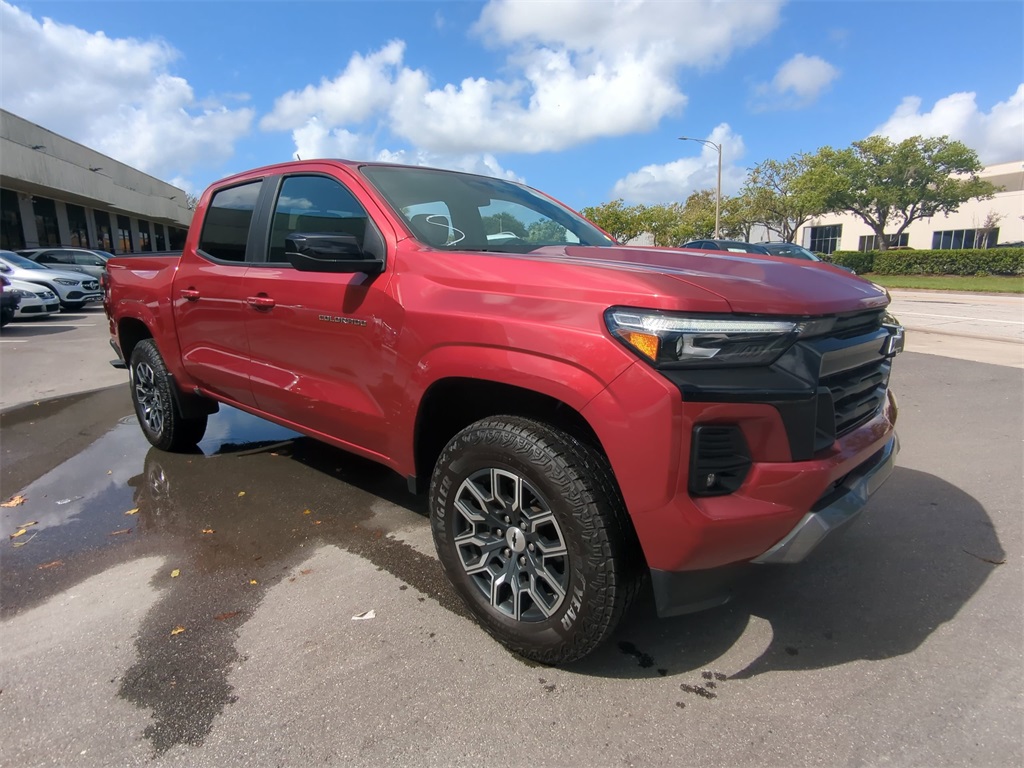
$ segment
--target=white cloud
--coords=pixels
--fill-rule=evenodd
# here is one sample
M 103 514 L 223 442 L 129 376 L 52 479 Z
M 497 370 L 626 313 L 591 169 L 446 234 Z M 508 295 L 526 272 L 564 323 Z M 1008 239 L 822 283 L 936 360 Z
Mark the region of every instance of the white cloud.
M 979 110 L 974 92 L 954 93 L 937 101 L 929 112 L 921 112 L 922 100 L 915 96 L 906 97 L 885 123 L 874 130 L 871 134 L 885 136 L 895 141 L 901 141 L 915 135 L 937 137 L 946 135 L 967 145 L 977 152 L 982 163 L 991 164 L 1024 160 L 1024 83 L 1006 100 L 995 104 L 988 113 Z
M 113 39 L 100 32 L 90 32 L 46 18 L 40 20 L 5 2 L 0 2 L 0 101 L 5 109 L 153 175 L 178 178 L 203 165 L 219 163 L 231 156 L 236 140 L 249 132 L 254 114 L 251 108 L 230 109 L 219 103 L 198 103 L 189 82 L 168 72 L 178 53 L 160 40 Z
M 482 12 L 475 31 L 484 39 L 492 39 L 507 45 L 530 45 L 593 55 L 605 62 L 614 61 L 627 51 L 638 53 L 641 58 L 655 60 L 667 66 L 711 66 L 725 61 L 735 50 L 755 43 L 773 30 L 779 21 L 779 11 L 783 3 L 776 0 L 748 3 L 720 2 L 706 0 L 695 2 L 661 2 L 657 0 L 618 0 L 614 2 L 594 2 L 590 0 L 563 0 L 559 2 L 531 2 L 527 0 L 491 0 Z
M 630 203 L 662 204 L 675 201 L 682 202 L 693 192 L 706 189 L 716 190 L 717 186 L 718 152 L 713 146 L 703 145 L 697 158 L 688 156 L 666 164 L 645 166 L 616 182 L 613 189 L 613 198 L 621 198 Z M 741 187 L 746 176 L 746 169 L 738 162 L 746 152 L 742 137 L 733 133 L 729 125 L 723 122 L 715 128 L 706 139 L 722 146 L 722 195 L 735 194 Z M 699 146 L 693 142 L 680 142 L 680 147 L 687 145 L 695 149 Z
M 393 151 L 384 149 L 377 154 L 377 160 L 383 162 L 423 166 L 461 171 L 515 181 L 524 182 L 523 178 L 514 172 L 501 166 L 492 154 L 440 155 L 424 151 L 397 150 Z
M 324 130 L 363 128 L 370 133 L 387 132 L 421 150 L 441 155 L 558 151 L 593 139 L 651 130 L 667 115 L 679 113 L 687 102 L 675 81 L 681 66 L 712 66 L 726 59 L 734 50 L 765 37 L 778 23 L 780 0 L 751 4 L 704 2 L 671 3 L 636 0 L 597 3 L 576 0 L 554 3 L 526 3 L 515 0 L 494 0 L 484 7 L 473 31 L 487 43 L 509 47 L 504 78 L 468 77 L 459 83 L 433 84 L 427 72 L 404 65 L 405 45 L 397 40 L 366 56 L 354 54 L 339 75 L 282 95 L 260 125 L 267 130 L 296 130 L 315 117 Z M 700 29 L 681 43 L 680 31 Z
M 760 111 L 799 109 L 808 106 L 817 100 L 826 89 L 839 77 L 840 73 L 838 69 L 820 57 L 798 53 L 781 65 L 771 82 L 759 84 L 755 90 L 755 101 L 753 108 Z
M 773 79 L 772 85 L 779 94 L 794 93 L 801 101 L 808 102 L 815 100 L 839 75 L 839 70 L 818 56 L 807 56 L 801 53 L 796 55 L 781 66 Z

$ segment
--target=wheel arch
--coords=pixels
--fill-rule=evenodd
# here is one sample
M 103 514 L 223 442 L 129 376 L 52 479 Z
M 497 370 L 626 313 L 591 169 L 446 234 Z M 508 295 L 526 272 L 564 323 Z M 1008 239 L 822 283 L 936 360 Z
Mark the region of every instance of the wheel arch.
M 523 387 L 495 381 L 465 377 L 451 377 L 435 381 L 423 395 L 417 415 L 414 433 L 414 450 L 415 476 L 410 479 L 410 488 L 417 492 L 426 490 L 436 460 L 452 437 L 464 428 L 484 418 L 499 415 L 519 416 L 540 421 L 563 431 L 607 456 L 595 431 L 579 411 L 556 397 Z

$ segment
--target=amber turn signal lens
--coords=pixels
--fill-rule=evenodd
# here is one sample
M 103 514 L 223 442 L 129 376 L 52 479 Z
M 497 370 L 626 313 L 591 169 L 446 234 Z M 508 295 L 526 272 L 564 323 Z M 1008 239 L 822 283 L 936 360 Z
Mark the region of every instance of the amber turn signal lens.
M 627 332 L 624 336 L 626 341 L 640 352 L 652 360 L 657 360 L 659 344 L 659 338 L 654 335 L 635 332 Z

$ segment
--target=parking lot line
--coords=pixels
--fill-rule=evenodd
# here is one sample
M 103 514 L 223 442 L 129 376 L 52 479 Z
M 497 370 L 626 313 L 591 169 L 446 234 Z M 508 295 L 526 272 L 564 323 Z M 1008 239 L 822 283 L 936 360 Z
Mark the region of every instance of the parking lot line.
M 0 343 L 25 343 L 29 340 L 25 339 L 0 339 Z

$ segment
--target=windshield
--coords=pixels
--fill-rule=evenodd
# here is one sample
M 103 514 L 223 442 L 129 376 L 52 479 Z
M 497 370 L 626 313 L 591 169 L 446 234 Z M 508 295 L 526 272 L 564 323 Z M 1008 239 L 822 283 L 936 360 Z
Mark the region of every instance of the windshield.
M 0 256 L 5 261 L 11 265 L 26 269 L 47 270 L 48 268 L 19 255 L 15 253 L 5 251 Z
M 771 254 L 775 255 L 791 257 L 814 261 L 821 261 L 814 253 L 807 249 L 797 245 L 784 243 L 782 244 L 767 244 L 764 246 Z
M 362 166 L 361 171 L 407 224 L 421 242 L 444 249 L 524 253 L 544 246 L 574 244 L 609 247 L 616 245 L 615 241 L 588 222 L 563 206 L 525 186 L 493 178 L 432 169 L 385 166 Z

